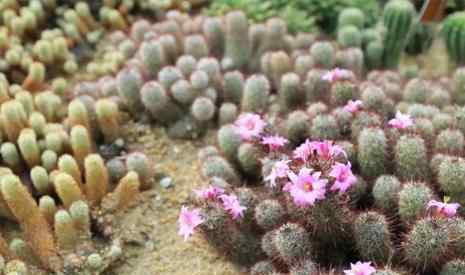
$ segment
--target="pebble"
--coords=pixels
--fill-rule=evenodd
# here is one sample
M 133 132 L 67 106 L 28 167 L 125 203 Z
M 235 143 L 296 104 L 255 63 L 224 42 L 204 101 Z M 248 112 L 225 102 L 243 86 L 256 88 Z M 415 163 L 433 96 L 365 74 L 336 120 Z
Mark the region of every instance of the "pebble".
M 164 178 L 160 180 L 160 186 L 161 186 L 166 189 L 171 187 L 174 186 L 174 183 L 172 178 L 170 177 L 164 177 Z

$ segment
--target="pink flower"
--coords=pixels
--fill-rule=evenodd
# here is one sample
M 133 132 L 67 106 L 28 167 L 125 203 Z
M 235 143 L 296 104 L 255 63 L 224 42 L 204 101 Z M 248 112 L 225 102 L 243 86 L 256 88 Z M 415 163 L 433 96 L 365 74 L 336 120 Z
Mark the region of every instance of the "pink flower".
M 353 174 L 351 170 L 351 164 L 349 161 L 347 164 L 337 163 L 334 164 L 330 173 L 329 176 L 335 178 L 335 183 L 331 186 L 331 191 L 334 191 L 339 190 L 339 193 L 345 193 L 352 185 L 356 183 L 357 179 Z
M 340 155 L 347 157 L 346 153 L 342 148 L 342 147 L 338 145 L 334 145 L 331 141 L 325 140 L 326 141 L 316 142 L 312 142 L 311 146 L 313 150 L 315 150 L 317 154 L 321 159 L 328 160 L 332 158 L 336 157 Z
M 272 168 L 271 172 L 265 179 L 265 181 L 269 181 L 270 183 L 270 187 L 275 187 L 276 185 L 276 180 L 280 178 L 286 178 L 290 169 L 289 168 L 288 164 L 291 160 L 282 160 L 275 162 Z
M 305 207 L 309 205 L 313 205 L 317 200 L 321 200 L 325 199 L 325 196 L 327 180 L 320 179 L 321 173 L 319 172 L 311 173 L 311 170 L 307 168 L 302 168 L 297 176 L 292 170 L 288 174 L 290 181 L 284 186 L 283 191 L 289 192 L 293 199 L 295 204 L 301 207 Z
M 409 115 L 405 115 L 398 111 L 395 118 L 390 120 L 388 124 L 389 124 L 389 126 L 399 129 L 404 129 L 409 127 L 413 125 L 413 121 Z
M 194 192 L 196 193 L 197 197 L 206 200 L 215 200 L 219 197 L 217 196 L 224 194 L 224 190 L 221 188 L 214 186 L 210 186 L 210 187 L 202 189 L 203 190 L 195 190 Z
M 279 136 L 274 135 L 276 136 L 271 136 L 263 137 L 261 143 L 261 144 L 265 145 L 269 145 L 268 146 L 271 151 L 280 149 L 281 148 L 289 142 L 286 138 Z
M 248 113 L 244 113 L 246 114 L 241 114 L 234 124 L 236 130 L 242 139 L 248 141 L 255 137 L 260 137 L 265 127 L 265 123 L 258 114 Z
M 191 211 L 189 211 L 187 207 L 183 206 L 182 206 L 180 214 L 178 221 L 179 225 L 179 229 L 178 234 L 183 236 L 185 241 L 194 233 L 195 228 L 204 222 L 200 215 L 200 209 L 195 209 Z
M 352 264 L 351 262 L 351 269 L 349 270 L 344 270 L 344 274 L 347 275 L 370 275 L 376 272 L 376 270 L 371 264 L 371 262 L 365 262 L 363 263 L 359 261 L 355 264 Z
M 307 138 L 307 140 L 296 148 L 293 153 L 293 157 L 296 159 L 299 159 L 305 162 L 306 162 L 312 153 L 312 142 L 310 142 Z
M 344 110 L 353 114 L 354 113 L 358 112 L 361 108 L 362 106 L 362 102 L 361 100 L 357 100 L 353 101 L 354 100 L 349 100 L 347 104 L 344 106 Z
M 222 200 L 223 204 L 223 208 L 231 214 L 233 219 L 235 220 L 243 217 L 243 213 L 246 209 L 246 207 L 241 206 L 238 199 L 236 195 L 222 195 L 218 197 Z
M 329 71 L 325 73 L 322 77 L 322 79 L 329 82 L 333 82 L 342 79 L 347 79 L 352 77 L 353 73 L 351 71 L 344 69 L 336 68 L 334 69 Z
M 453 203 L 441 202 L 434 200 L 430 200 L 427 205 L 427 209 L 434 208 L 432 207 L 436 208 L 436 213 L 444 216 L 450 218 L 454 217 L 457 213 L 457 209 L 460 207 L 460 203 Z

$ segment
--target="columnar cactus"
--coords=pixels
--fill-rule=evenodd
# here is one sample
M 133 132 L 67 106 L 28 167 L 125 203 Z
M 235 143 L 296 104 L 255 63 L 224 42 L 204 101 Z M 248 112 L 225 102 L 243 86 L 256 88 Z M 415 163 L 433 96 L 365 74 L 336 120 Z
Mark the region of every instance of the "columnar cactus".
M 383 64 L 388 68 L 397 68 L 402 53 L 407 42 L 408 35 L 415 15 L 415 8 L 409 1 L 401 0 L 392 0 L 386 4 L 383 14 L 383 23 L 386 28 L 386 34 L 384 40 L 384 45 Z
M 447 51 L 451 60 L 457 64 L 461 65 L 465 63 L 465 49 L 461 40 L 462 38 L 460 34 L 463 32 L 464 25 L 465 19 L 465 13 L 461 12 L 456 12 L 456 13 L 449 15 L 444 22 L 443 28 L 442 30 L 445 42 L 447 47 Z

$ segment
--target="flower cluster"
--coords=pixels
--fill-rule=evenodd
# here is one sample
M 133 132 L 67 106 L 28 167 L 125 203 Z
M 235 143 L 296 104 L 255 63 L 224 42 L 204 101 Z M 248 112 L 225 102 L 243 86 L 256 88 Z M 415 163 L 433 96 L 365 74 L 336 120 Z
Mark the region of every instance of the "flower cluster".
M 413 125 L 413 121 L 411 117 L 410 116 L 406 114 L 402 114 L 402 113 L 398 111 L 396 114 L 395 118 L 390 120 L 388 123 L 391 127 L 399 129 L 405 129 Z
M 207 202 L 216 202 L 221 203 L 224 210 L 228 212 L 231 216 L 233 220 L 236 220 L 242 218 L 246 209 L 246 207 L 240 205 L 239 200 L 236 195 L 232 194 L 227 195 L 224 189 L 214 186 L 210 186 L 200 190 L 195 190 L 195 193 L 198 199 Z M 204 222 L 204 221 L 200 214 L 200 209 L 196 209 L 190 210 L 186 207 L 182 206 L 180 214 L 178 221 L 179 225 L 179 231 L 178 233 L 184 237 L 184 240 L 187 240 L 194 232 L 197 227 Z
M 349 70 L 337 68 L 334 69 L 329 71 L 325 73 L 322 77 L 323 80 L 330 82 L 334 82 L 339 80 L 343 80 L 350 79 L 354 76 L 352 72 Z
M 371 262 L 362 262 L 358 261 L 357 263 L 353 264 L 351 264 L 351 268 L 348 270 L 344 270 L 344 274 L 347 275 L 370 275 L 375 273 L 376 271 L 376 269 L 372 266 Z

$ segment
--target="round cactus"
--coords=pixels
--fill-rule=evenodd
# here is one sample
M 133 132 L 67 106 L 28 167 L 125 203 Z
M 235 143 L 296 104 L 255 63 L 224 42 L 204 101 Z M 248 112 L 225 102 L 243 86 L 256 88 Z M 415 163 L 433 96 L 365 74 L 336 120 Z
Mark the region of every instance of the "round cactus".
M 312 46 L 310 50 L 310 53 L 314 61 L 315 65 L 325 69 L 329 69 L 332 68 L 335 62 L 335 50 L 331 43 L 329 42 L 317 42 L 312 45 Z
M 360 47 L 362 43 L 362 36 L 360 30 L 356 27 L 352 25 L 348 25 L 342 27 L 338 29 L 337 40 L 343 47 Z
M 191 112 L 194 118 L 202 122 L 211 120 L 214 116 L 216 111 L 216 108 L 212 100 L 206 97 L 200 97 L 196 98 L 191 107 Z
M 429 187 L 422 183 L 409 183 L 404 185 L 402 189 L 399 193 L 399 213 L 401 220 L 407 224 L 411 224 L 415 222 L 418 217 L 425 213 L 427 204 L 433 197 L 433 193 Z
M 382 175 L 376 179 L 372 192 L 373 194 L 375 205 L 382 210 L 387 213 L 392 213 L 397 210 L 398 204 L 398 196 L 401 189 L 401 184 L 399 180 L 395 176 L 387 175 Z
M 438 181 L 442 190 L 447 194 L 453 196 L 457 196 L 463 194 L 465 189 L 463 183 L 465 180 L 465 160 L 461 158 L 450 157 L 446 158 L 440 163 L 438 173 Z
M 358 159 L 362 175 L 373 178 L 383 174 L 386 168 L 387 160 L 387 140 L 384 133 L 381 129 L 371 128 L 373 129 L 368 128 L 361 131 L 361 132 L 358 138 Z
M 311 123 L 310 134 L 313 139 L 322 139 L 337 140 L 339 137 L 339 128 L 336 119 L 331 115 L 318 115 L 313 119 Z
M 361 29 L 364 27 L 365 21 L 365 16 L 361 10 L 357 8 L 346 8 L 341 11 L 338 18 L 338 25 L 339 27 L 346 26 L 353 26 L 357 28 Z
M 285 129 L 285 134 L 288 139 L 294 144 L 298 144 L 304 141 L 309 135 L 309 117 L 305 112 L 301 111 L 295 111 L 290 113 L 287 118 L 284 125 Z
M 435 147 L 436 152 L 446 153 L 453 155 L 460 155 L 463 153 L 465 144 L 464 135 L 458 130 L 452 130 L 446 129 L 441 132 L 436 138 Z
M 408 180 L 428 180 L 428 170 L 427 149 L 424 141 L 422 138 L 413 136 L 401 136 L 396 145 L 395 150 L 396 172 L 400 179 Z
M 431 270 L 441 263 L 447 255 L 449 248 L 449 237 L 445 230 L 444 226 L 440 226 L 433 218 L 426 218 L 420 220 L 416 223 L 408 234 L 406 240 L 403 244 L 405 258 L 409 264 L 416 268 L 423 270 L 421 271 Z
M 308 257 L 311 250 L 311 247 L 309 241 L 309 235 L 307 231 L 301 226 L 297 224 L 291 223 L 286 223 L 276 230 L 272 241 L 279 255 L 285 262 L 289 264 L 296 263 Z
M 285 218 L 286 212 L 282 205 L 278 201 L 274 200 L 264 200 L 258 204 L 255 210 L 255 219 L 257 223 L 262 229 L 267 230 L 271 230 L 275 228 L 283 223 Z
M 462 260 L 456 259 L 458 260 L 454 260 L 450 261 L 443 265 L 439 274 L 440 275 L 459 275 L 464 273 L 465 271 L 465 262 Z
M 277 271 L 272 262 L 267 260 L 265 260 L 263 261 L 258 262 L 253 266 L 251 267 L 250 272 L 251 275 L 261 275 L 272 274 Z
M 221 127 L 217 134 L 217 140 L 219 147 L 225 156 L 230 160 L 237 160 L 237 153 L 238 149 L 242 142 L 241 138 L 239 134 L 233 125 L 228 124 Z
M 252 177 L 258 177 L 261 173 L 260 150 L 254 145 L 250 143 L 244 143 L 239 146 L 237 158 L 240 166 L 243 171 L 248 175 Z

